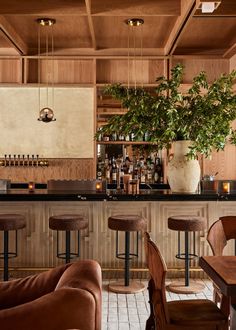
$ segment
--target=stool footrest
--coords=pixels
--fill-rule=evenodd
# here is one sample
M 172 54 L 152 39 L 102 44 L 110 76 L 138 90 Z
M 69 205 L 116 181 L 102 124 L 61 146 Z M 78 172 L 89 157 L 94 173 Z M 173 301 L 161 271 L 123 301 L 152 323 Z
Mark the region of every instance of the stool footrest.
M 81 256 L 77 253 L 70 253 L 69 255 L 70 259 L 77 258 Z M 63 253 L 59 253 L 58 252 L 57 257 L 62 259 L 66 259 L 66 254 L 64 251 Z
M 9 252 L 7 254 L 9 259 L 10 258 L 14 258 L 18 256 L 19 255 L 15 252 Z M 0 253 L 0 259 L 4 259 L 4 253 Z
M 116 257 L 120 259 L 126 259 L 125 254 L 126 253 L 119 253 L 115 255 L 117 256 Z M 133 253 L 129 253 L 129 258 L 127 259 L 131 260 L 135 258 L 136 257 L 138 257 L 138 254 Z
M 200 257 L 196 254 L 192 253 L 188 253 L 188 258 L 185 257 L 185 253 L 179 253 L 174 256 L 178 259 L 187 260 L 191 260 L 193 259 L 198 258 Z

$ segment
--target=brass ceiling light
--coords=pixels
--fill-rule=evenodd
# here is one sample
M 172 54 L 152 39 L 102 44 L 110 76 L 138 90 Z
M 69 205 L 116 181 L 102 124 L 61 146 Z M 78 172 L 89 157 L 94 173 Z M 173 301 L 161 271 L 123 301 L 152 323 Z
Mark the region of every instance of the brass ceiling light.
M 142 27 L 144 23 L 144 20 L 140 18 L 132 18 L 125 21 L 125 22 L 128 26 L 128 88 L 129 90 L 130 82 L 130 76 L 132 70 L 132 73 L 133 78 L 134 82 L 134 86 L 136 90 L 137 84 L 137 58 L 138 54 L 141 59 L 142 64 L 141 62 L 142 77 L 143 75 L 143 61 L 142 63 L 143 57 L 143 34 Z M 132 55 L 134 60 L 133 71 L 132 69 L 131 71 L 130 59 L 130 55 Z M 139 36 L 138 32 L 140 32 Z
M 50 18 L 37 18 L 38 28 L 38 80 L 39 102 L 39 116 L 38 120 L 47 123 L 53 121 L 55 121 L 53 109 L 54 107 L 54 63 L 53 59 L 54 53 L 54 44 L 53 27 L 57 20 Z M 43 35 L 41 30 L 43 27 L 45 34 L 45 44 L 44 42 L 45 49 L 46 71 L 46 97 L 42 98 L 41 88 L 40 83 L 41 85 L 41 51 L 43 47 L 41 43 L 42 43 L 42 39 L 41 35 Z M 49 94 L 49 87 L 51 87 L 51 97 Z M 49 50 L 52 53 L 49 57 Z M 49 67 L 49 60 L 51 65 Z M 48 105 L 50 100 L 50 106 Z M 44 105 L 42 106 L 42 102 Z

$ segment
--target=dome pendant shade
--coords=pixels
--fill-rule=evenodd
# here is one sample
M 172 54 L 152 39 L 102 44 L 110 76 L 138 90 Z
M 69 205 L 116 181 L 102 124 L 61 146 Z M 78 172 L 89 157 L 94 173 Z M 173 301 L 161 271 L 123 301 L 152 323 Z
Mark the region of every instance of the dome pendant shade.
M 38 120 L 46 123 L 53 121 L 57 121 L 56 120 L 54 117 L 54 115 L 53 110 L 48 107 L 44 107 L 46 108 L 42 108 L 39 113 L 39 117 Z

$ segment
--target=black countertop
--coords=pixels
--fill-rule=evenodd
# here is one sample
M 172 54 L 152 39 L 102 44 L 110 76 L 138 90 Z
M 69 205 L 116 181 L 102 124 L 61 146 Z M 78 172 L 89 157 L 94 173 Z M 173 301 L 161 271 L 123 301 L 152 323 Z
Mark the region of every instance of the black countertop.
M 106 194 L 105 192 L 67 191 L 49 191 L 46 189 L 37 189 L 33 192 L 29 192 L 28 189 L 10 189 L 6 191 L 0 191 L 0 201 L 232 201 L 236 200 L 236 193 L 225 194 L 221 193 L 221 194 L 213 192 L 205 192 L 193 194 L 188 194 L 172 193 L 169 189 L 157 190 L 140 190 L 140 193 L 135 195 L 127 194 L 123 192 L 118 192 L 115 190 L 107 190 Z

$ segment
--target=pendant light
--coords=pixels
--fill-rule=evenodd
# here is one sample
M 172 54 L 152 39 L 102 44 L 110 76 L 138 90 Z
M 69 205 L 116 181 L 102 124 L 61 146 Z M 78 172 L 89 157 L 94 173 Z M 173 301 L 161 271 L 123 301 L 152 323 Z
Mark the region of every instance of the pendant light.
M 55 121 L 53 109 L 54 107 L 54 64 L 53 60 L 54 52 L 54 44 L 53 27 L 56 22 L 56 19 L 46 18 L 37 18 L 38 28 L 38 86 L 39 108 L 39 116 L 38 120 L 47 123 L 53 121 Z M 46 98 L 43 99 L 41 94 L 41 51 L 43 47 L 42 44 L 44 44 L 45 51 L 46 67 Z M 49 67 L 49 57 L 51 64 L 51 71 Z M 42 36 L 44 36 L 45 43 L 42 42 Z M 51 75 L 50 83 L 49 80 L 49 75 Z M 51 98 L 49 92 L 49 88 L 51 92 Z M 44 30 L 45 34 L 42 33 L 42 29 Z M 49 50 L 52 54 L 49 56 Z
M 134 80 L 134 86 L 136 90 L 137 84 L 137 58 L 139 54 L 141 61 L 141 63 L 142 77 L 143 75 L 143 34 L 142 27 L 144 23 L 144 20 L 140 18 L 132 18 L 125 21 L 125 22 L 128 26 L 128 79 L 128 90 L 130 86 L 130 76 L 131 72 L 130 59 L 130 55 L 133 56 L 134 62 L 132 73 L 132 76 Z M 140 32 L 139 34 L 138 36 L 138 32 Z

